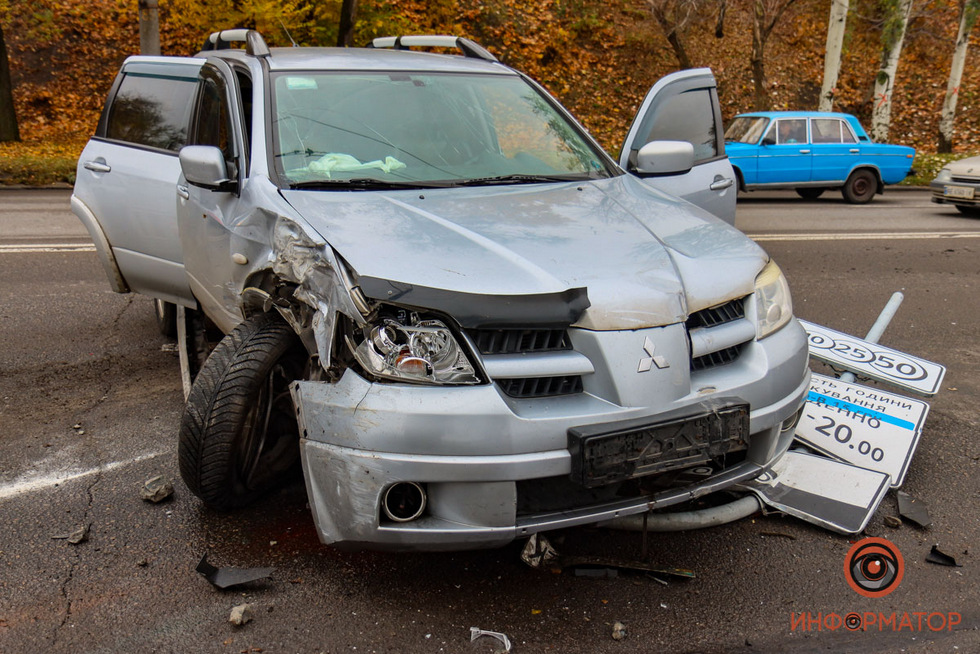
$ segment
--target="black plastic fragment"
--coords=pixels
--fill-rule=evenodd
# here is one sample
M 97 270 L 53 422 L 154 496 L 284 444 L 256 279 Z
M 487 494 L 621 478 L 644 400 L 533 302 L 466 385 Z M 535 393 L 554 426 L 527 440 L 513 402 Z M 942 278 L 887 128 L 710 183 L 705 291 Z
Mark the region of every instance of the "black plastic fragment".
M 226 567 L 218 568 L 209 563 L 205 553 L 195 570 L 206 578 L 213 586 L 223 590 L 255 581 L 271 577 L 275 568 L 248 568 Z
M 922 527 L 928 527 L 931 523 L 931 517 L 925 503 L 902 491 L 897 492 L 899 512 L 902 517 Z
M 930 552 L 926 557 L 927 562 L 950 567 L 962 567 L 962 565 L 957 563 L 953 557 L 939 550 L 937 546 L 933 545 Z

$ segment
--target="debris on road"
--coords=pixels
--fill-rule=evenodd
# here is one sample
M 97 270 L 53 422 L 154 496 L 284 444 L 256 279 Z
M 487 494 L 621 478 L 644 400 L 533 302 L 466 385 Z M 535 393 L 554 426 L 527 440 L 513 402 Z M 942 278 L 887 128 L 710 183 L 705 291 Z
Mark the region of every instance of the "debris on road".
M 535 533 L 531 536 L 527 542 L 521 553 L 521 559 L 524 563 L 533 568 L 540 568 L 545 564 L 553 562 L 558 559 L 558 553 L 544 535 Z
M 233 607 L 230 613 L 229 622 L 237 626 L 241 626 L 249 622 L 253 619 L 252 605 L 247 603 Z
M 925 503 L 902 491 L 898 491 L 897 494 L 899 510 L 900 515 L 921 527 L 925 528 L 931 525 L 931 517 Z
M 895 528 L 896 529 L 901 527 L 902 523 L 900 518 L 893 516 L 885 516 L 884 521 L 885 525 L 891 528 Z
M 627 629 L 625 625 L 618 621 L 614 623 L 612 630 L 612 638 L 618 641 L 623 640 L 627 635 Z
M 557 562 L 562 569 L 571 569 L 576 576 L 616 577 L 618 571 L 638 573 L 649 573 L 691 579 L 696 577 L 695 571 L 689 569 L 660 567 L 640 561 L 631 561 L 600 557 L 560 557 Z
M 930 552 L 926 557 L 927 562 L 950 567 L 962 567 L 962 565 L 956 562 L 955 558 L 939 550 L 937 545 L 933 545 Z
M 140 496 L 144 501 L 148 501 L 154 503 L 158 503 L 172 496 L 174 492 L 173 486 L 169 480 L 162 475 L 158 475 L 145 481 L 140 489 Z
M 90 527 L 89 525 L 84 525 L 67 534 L 52 536 L 52 539 L 61 540 L 66 540 L 71 544 L 78 544 L 87 541 L 89 533 Z
M 483 630 L 476 627 L 471 627 L 471 643 L 482 637 L 490 637 L 499 640 L 505 648 L 497 651 L 503 653 L 510 652 L 512 648 L 511 642 L 507 635 L 497 632 Z
M 249 568 L 227 567 L 218 568 L 209 563 L 205 554 L 195 569 L 215 587 L 222 590 L 270 577 L 275 568 Z

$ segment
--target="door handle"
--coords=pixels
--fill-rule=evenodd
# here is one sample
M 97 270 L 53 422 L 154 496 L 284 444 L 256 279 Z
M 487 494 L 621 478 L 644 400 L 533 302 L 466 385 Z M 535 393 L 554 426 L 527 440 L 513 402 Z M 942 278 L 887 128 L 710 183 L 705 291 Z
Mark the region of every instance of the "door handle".
M 111 167 L 103 161 L 86 161 L 83 165 L 84 168 L 95 172 L 106 173 L 111 172 Z
M 851 153 L 858 153 L 861 151 L 857 148 L 853 148 L 848 151 Z
M 808 149 L 802 149 L 798 152 L 801 154 L 810 154 L 811 151 Z
M 190 196 L 188 187 L 181 185 L 177 185 L 176 188 L 178 196 L 185 200 L 188 200 Z
M 709 186 L 710 190 L 715 191 L 720 191 L 726 189 L 730 187 L 734 184 L 734 180 L 730 178 L 724 178 L 719 180 L 715 181 Z

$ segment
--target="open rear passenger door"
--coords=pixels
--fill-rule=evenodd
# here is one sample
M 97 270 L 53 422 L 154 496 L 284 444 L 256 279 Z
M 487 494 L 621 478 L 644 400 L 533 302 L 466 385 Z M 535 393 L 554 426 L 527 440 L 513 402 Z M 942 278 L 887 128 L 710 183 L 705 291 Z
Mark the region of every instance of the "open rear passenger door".
M 647 94 L 636 115 L 620 152 L 619 165 L 657 189 L 685 199 L 717 216 L 730 224 L 734 224 L 737 187 L 734 171 L 725 153 L 723 126 L 715 79 L 709 68 L 683 70 L 660 79 Z M 638 152 L 648 144 L 663 141 L 681 141 L 690 143 L 693 148 L 693 167 L 688 171 L 671 170 L 665 173 L 642 172 L 637 165 Z M 655 160 L 657 149 L 655 145 L 653 149 Z

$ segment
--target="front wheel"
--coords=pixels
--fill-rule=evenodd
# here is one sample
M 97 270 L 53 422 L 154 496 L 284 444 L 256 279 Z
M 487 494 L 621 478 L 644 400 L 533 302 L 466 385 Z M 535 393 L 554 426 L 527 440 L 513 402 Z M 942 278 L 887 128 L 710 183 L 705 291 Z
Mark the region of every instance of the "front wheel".
M 298 427 L 288 385 L 301 376 L 306 362 L 306 352 L 293 330 L 277 316 L 265 314 L 244 321 L 220 342 L 199 372 L 186 403 L 180 426 L 178 453 L 180 473 L 188 488 L 212 509 L 227 510 L 248 505 L 285 481 L 297 470 L 300 457 Z
M 860 169 L 851 173 L 842 190 L 842 194 L 846 202 L 853 204 L 864 204 L 870 202 L 874 196 L 877 190 L 877 180 L 874 174 L 870 170 L 864 169 Z
M 795 189 L 796 193 L 802 198 L 806 200 L 814 200 L 818 198 L 823 194 L 825 190 L 824 188 L 805 187 L 800 187 Z
M 966 216 L 975 217 L 980 217 L 980 205 L 955 205 L 957 210 L 962 214 Z

